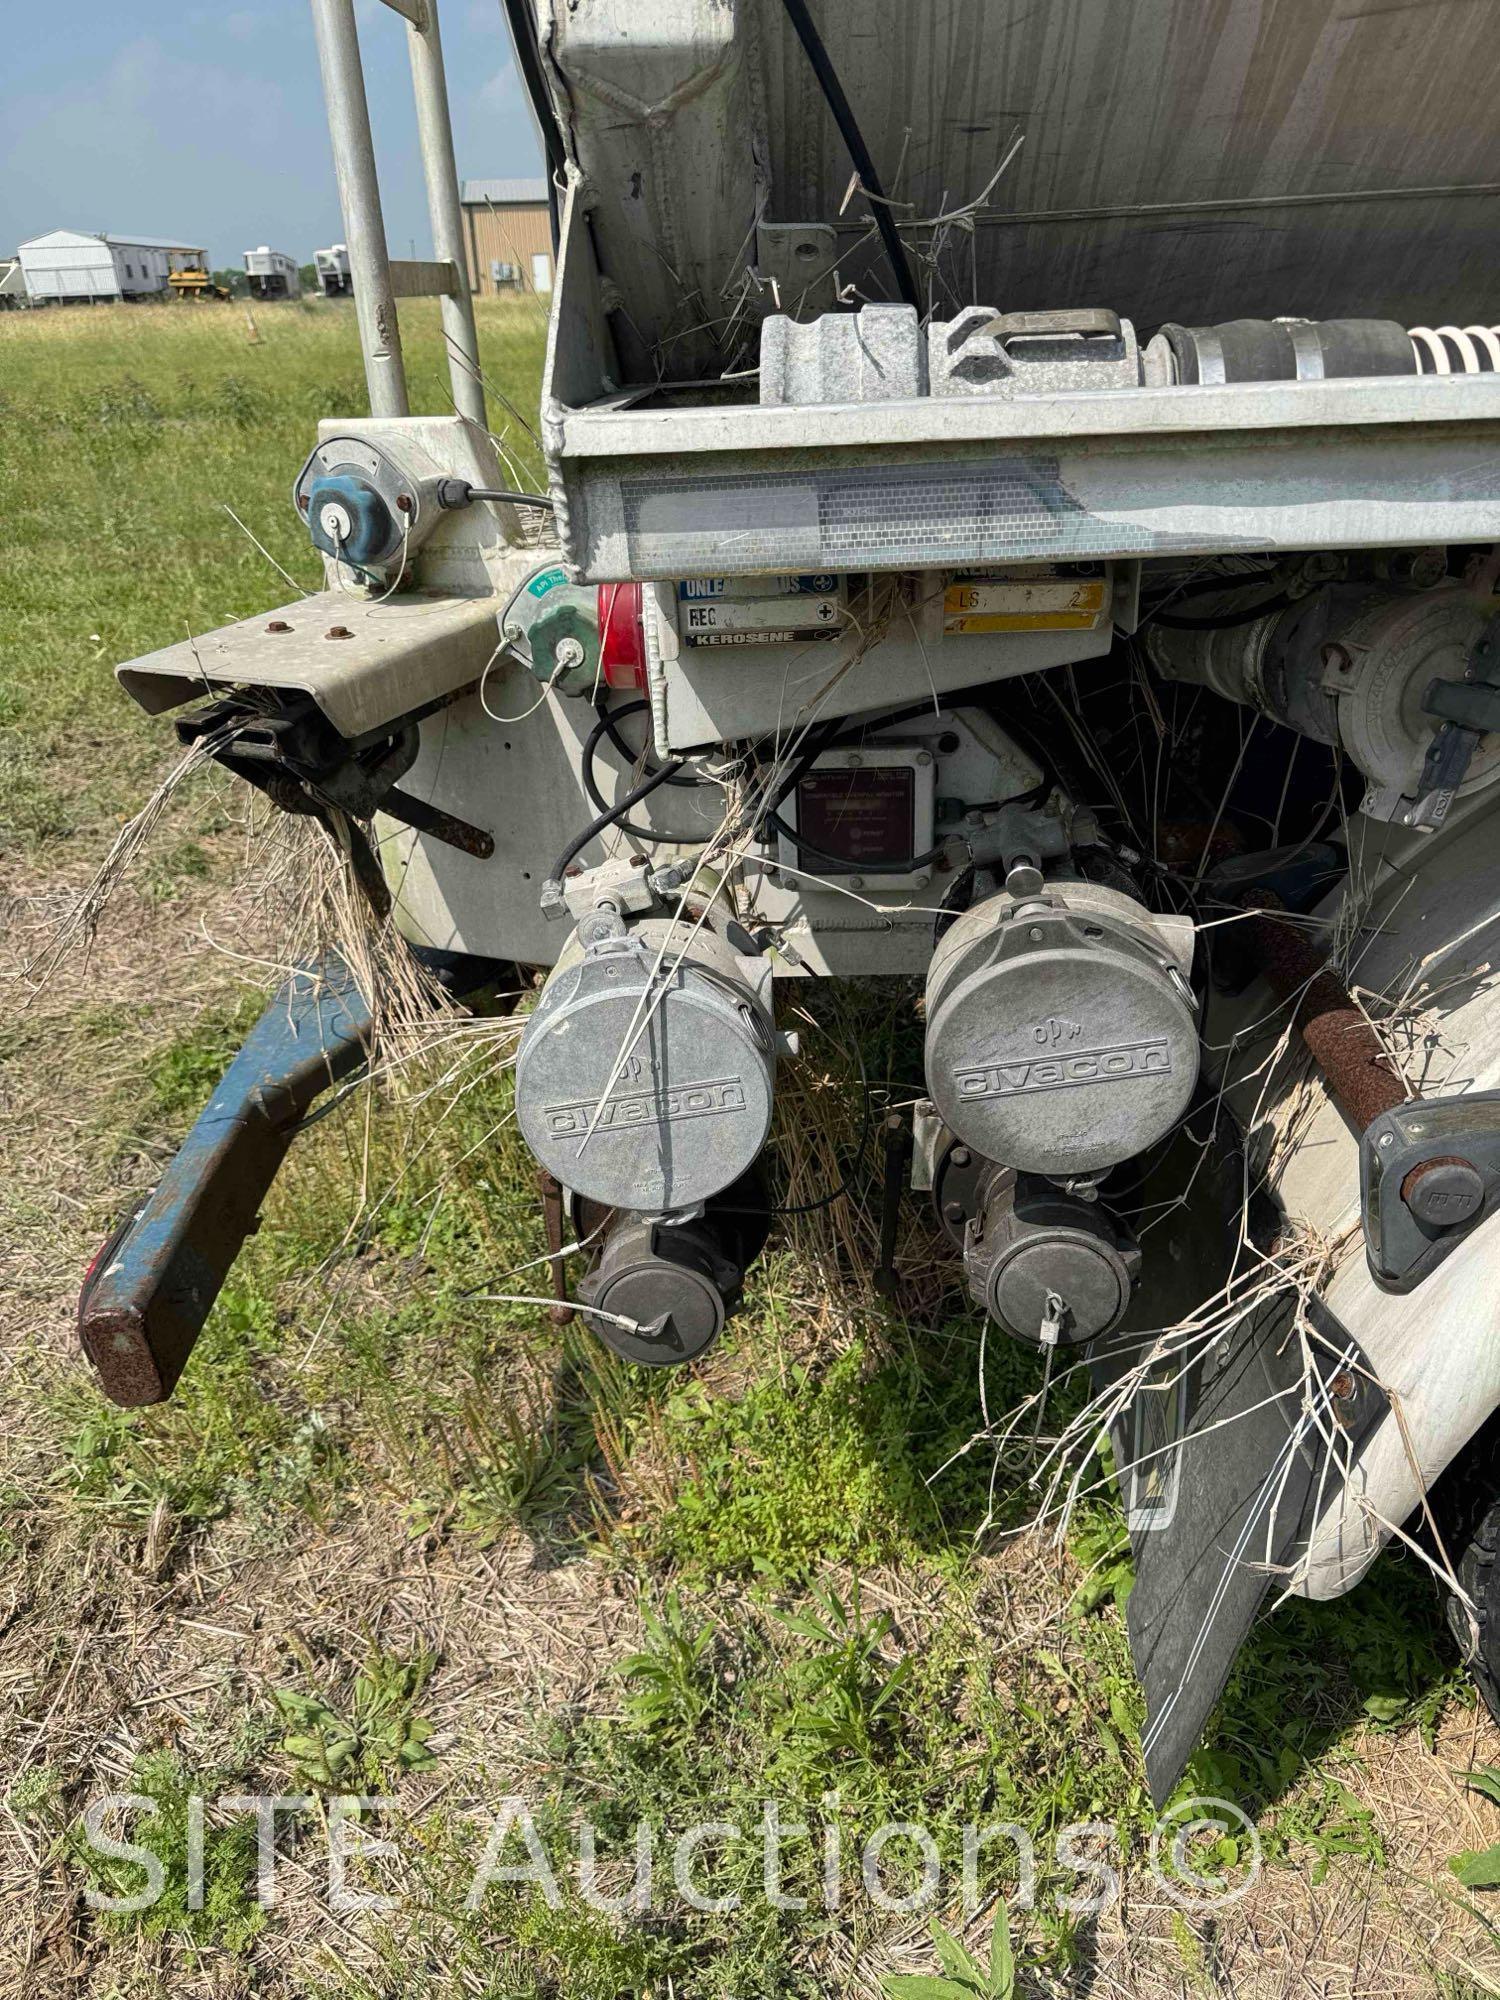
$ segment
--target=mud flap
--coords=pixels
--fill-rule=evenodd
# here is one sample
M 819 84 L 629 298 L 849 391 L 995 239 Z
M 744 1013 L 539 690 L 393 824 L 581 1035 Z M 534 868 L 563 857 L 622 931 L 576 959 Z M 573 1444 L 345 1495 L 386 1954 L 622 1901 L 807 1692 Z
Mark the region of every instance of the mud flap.
M 1131 1651 L 1148 1706 L 1143 1748 L 1148 1783 L 1157 1806 L 1164 1805 L 1196 1748 L 1238 1653 L 1270 1592 L 1284 1587 L 1321 1509 L 1339 1491 L 1363 1441 L 1388 1408 L 1358 1345 L 1322 1303 L 1290 1288 L 1263 1305 L 1199 1359 L 1170 1390 L 1141 1394 L 1112 1435 L 1136 1578 L 1126 1608 Z M 1118 1356 L 1095 1356 L 1095 1389 L 1119 1377 L 1136 1355 L 1130 1348 Z

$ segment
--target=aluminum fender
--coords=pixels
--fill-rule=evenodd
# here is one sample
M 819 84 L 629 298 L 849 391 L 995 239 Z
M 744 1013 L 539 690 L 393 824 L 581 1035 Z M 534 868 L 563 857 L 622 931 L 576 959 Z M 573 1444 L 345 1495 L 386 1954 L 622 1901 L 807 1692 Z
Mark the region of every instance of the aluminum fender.
M 1357 1135 L 1317 1081 L 1298 1040 L 1267 1084 L 1253 1074 L 1287 1016 L 1259 980 L 1227 1008 L 1215 1008 L 1208 1039 L 1222 1049 L 1233 1042 L 1226 1066 L 1232 1103 L 1248 1130 L 1253 1157 L 1263 1148 L 1278 1158 L 1270 1181 L 1290 1220 L 1305 1224 L 1333 1248 L 1334 1271 L 1321 1290 L 1325 1303 L 1364 1351 L 1392 1409 L 1363 1442 L 1349 1478 L 1316 1519 L 1295 1586 L 1302 1595 L 1324 1600 L 1351 1589 L 1430 1486 L 1500 1403 L 1500 1227 L 1492 1216 L 1411 1292 L 1398 1297 L 1378 1289 L 1367 1268 L 1360 1213 Z M 1493 971 L 1500 942 L 1500 810 L 1491 794 L 1427 838 L 1355 817 L 1350 823 L 1350 880 L 1316 913 L 1346 929 L 1360 919 L 1345 965 L 1352 985 L 1378 1023 L 1414 1091 L 1428 1097 L 1463 1095 L 1500 1087 L 1500 1008 Z

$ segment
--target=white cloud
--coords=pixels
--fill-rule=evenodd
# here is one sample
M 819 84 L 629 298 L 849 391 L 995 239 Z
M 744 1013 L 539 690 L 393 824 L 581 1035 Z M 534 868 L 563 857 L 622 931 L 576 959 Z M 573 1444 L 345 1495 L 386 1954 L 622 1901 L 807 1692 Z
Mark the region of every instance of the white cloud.
M 479 102 L 488 110 L 498 112 L 519 109 L 523 101 L 521 88 L 515 65 L 509 61 L 486 80 L 477 93 Z

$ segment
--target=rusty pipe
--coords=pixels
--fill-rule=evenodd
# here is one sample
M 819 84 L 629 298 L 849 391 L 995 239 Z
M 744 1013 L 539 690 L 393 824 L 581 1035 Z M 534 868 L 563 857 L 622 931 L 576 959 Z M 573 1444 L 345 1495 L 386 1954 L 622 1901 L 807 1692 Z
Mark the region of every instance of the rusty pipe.
M 1371 1024 L 1307 934 L 1272 911 L 1263 907 L 1250 925 L 1268 982 L 1280 998 L 1294 1005 L 1294 1024 L 1341 1108 L 1361 1132 L 1379 1116 L 1419 1095 L 1391 1065 L 1390 1055 Z

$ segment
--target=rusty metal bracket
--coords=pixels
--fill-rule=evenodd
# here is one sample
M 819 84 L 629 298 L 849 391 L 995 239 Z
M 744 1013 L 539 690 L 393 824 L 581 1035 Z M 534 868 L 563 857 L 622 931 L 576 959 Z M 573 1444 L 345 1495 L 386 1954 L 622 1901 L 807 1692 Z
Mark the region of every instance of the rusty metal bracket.
M 902 1202 L 905 1191 L 907 1163 L 913 1148 L 912 1125 L 901 1112 L 893 1111 L 886 1116 L 882 1130 L 884 1157 L 879 1260 L 872 1274 L 873 1287 L 884 1297 L 894 1298 L 900 1280 L 895 1258 Z
M 563 1258 L 564 1192 L 557 1178 L 544 1167 L 539 1169 L 538 1178 L 553 1295 L 556 1302 L 549 1310 L 549 1318 L 554 1325 L 563 1326 L 570 1324 L 575 1316 L 569 1297 L 566 1273 Z
M 332 814 L 368 822 L 378 811 L 482 860 L 494 855 L 494 839 L 487 831 L 406 792 L 399 783 L 417 757 L 420 711 L 401 719 L 371 742 L 352 742 L 337 733 L 308 696 L 293 696 L 267 706 L 265 698 L 230 697 L 219 700 L 177 722 L 177 734 L 184 745 L 213 737 L 215 760 L 262 790 L 285 811 L 310 812 L 327 821 Z

